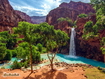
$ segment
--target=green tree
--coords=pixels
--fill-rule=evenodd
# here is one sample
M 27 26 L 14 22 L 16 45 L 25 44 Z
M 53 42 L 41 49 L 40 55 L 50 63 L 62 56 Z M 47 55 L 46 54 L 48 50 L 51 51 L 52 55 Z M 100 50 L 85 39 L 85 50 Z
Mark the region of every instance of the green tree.
M 35 41 L 36 43 L 37 38 L 37 34 L 34 33 L 35 29 L 35 26 L 33 24 L 26 22 L 19 22 L 18 27 L 14 28 L 14 32 L 16 33 L 24 36 L 24 41 L 28 43 L 29 44 L 30 58 L 31 72 L 33 72 L 32 61 L 33 63 L 32 58 L 32 45 Z
M 90 21 L 86 22 L 86 24 L 84 26 L 84 33 L 92 32 L 93 30 L 92 26 L 93 28 L 93 22 L 91 21 Z
M 58 52 L 58 48 L 62 46 L 66 45 L 69 38 L 67 34 L 64 32 L 60 30 L 56 30 L 55 31 L 54 26 L 52 26 L 47 23 L 41 23 L 38 27 L 39 30 L 37 31 L 42 35 L 43 35 L 41 39 L 43 41 L 40 41 L 43 45 L 44 46 L 47 48 L 47 55 L 49 59 L 51 64 L 50 63 L 51 67 L 51 70 L 55 70 L 53 68 L 53 61 L 57 52 Z M 55 51 L 53 50 L 56 49 Z
M 6 60 L 7 59 L 7 60 L 10 60 L 11 58 L 12 53 L 10 53 L 8 51 L 11 51 L 9 49 L 14 49 L 15 46 L 17 42 L 17 39 L 16 39 L 17 35 L 14 34 L 9 34 L 9 32 L 7 31 L 0 32 L 0 50 L 1 52 L 0 52 L 0 60 L 2 60 L 5 59 Z M 7 52 L 8 52 L 8 53 Z M 10 56 L 10 57 L 9 56 Z M 8 58 L 9 57 L 9 58 Z

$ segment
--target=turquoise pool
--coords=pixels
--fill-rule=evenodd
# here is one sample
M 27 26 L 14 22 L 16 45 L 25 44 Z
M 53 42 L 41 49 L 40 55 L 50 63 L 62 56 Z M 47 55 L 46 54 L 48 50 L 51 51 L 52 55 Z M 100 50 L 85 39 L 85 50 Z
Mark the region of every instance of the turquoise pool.
M 60 62 L 64 62 L 72 64 L 72 63 L 76 63 L 89 64 L 93 66 L 99 67 L 98 66 L 105 68 L 105 63 L 97 61 L 91 59 L 83 58 L 85 57 L 80 57 L 74 56 L 76 57 L 71 57 L 67 55 L 59 54 L 57 54 L 56 57 L 56 59 L 60 60 Z M 44 59 L 48 59 L 47 55 L 45 54 L 43 54 L 42 57 Z
M 105 68 L 105 63 L 100 62 L 93 60 L 82 57 L 71 57 L 67 55 L 59 54 L 57 54 L 55 58 L 56 59 L 60 60 L 58 61 L 60 62 L 64 62 L 72 64 L 75 63 L 89 64 L 90 64 L 90 65 L 98 67 L 99 66 Z M 17 58 L 12 58 L 10 62 L 8 63 L 0 64 L 0 67 L 11 68 L 11 63 L 12 65 L 13 61 L 17 60 Z M 48 58 L 46 54 L 41 54 L 41 58 L 45 59 L 49 59 Z M 43 66 L 49 64 L 49 62 L 42 64 L 38 64 L 38 66 Z M 20 61 L 19 59 L 18 61 Z

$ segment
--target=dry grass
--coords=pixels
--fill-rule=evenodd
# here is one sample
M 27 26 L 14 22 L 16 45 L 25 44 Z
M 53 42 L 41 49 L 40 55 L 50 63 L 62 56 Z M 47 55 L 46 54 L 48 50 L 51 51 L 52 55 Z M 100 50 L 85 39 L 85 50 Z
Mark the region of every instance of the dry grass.
M 87 77 L 87 79 L 105 79 L 105 73 L 104 73 L 96 68 L 97 67 L 92 67 L 94 68 L 85 68 L 84 71 L 85 69 L 85 74 Z

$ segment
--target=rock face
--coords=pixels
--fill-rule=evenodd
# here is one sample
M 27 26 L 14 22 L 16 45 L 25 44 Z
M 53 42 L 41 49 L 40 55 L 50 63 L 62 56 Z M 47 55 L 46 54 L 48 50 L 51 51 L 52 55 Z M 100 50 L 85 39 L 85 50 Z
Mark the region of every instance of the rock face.
M 86 18 L 78 18 L 77 22 L 77 26 L 78 26 L 76 29 L 76 40 L 75 38 L 76 44 L 76 55 L 81 56 L 83 56 L 87 58 L 94 59 L 99 61 L 103 61 L 103 56 L 101 51 L 100 48 L 101 47 L 99 38 L 92 38 L 88 40 L 86 40 L 82 39 L 83 32 L 84 26 L 85 23 L 90 20 L 94 22 L 95 24 L 96 20 L 96 16 L 94 14 L 93 16 Z M 103 37 L 102 33 L 101 34 Z M 105 34 L 105 31 L 104 32 Z
M 0 31 L 9 30 L 11 30 L 12 27 L 16 27 L 19 21 L 23 21 L 23 19 L 17 14 L 15 12 L 9 3 L 8 0 L 0 0 Z
M 38 24 L 46 21 L 46 16 L 32 16 L 31 19 L 34 24 Z
M 88 14 L 91 13 L 95 13 L 95 11 L 90 4 L 87 3 L 77 2 L 70 1 L 70 3 L 63 3 L 57 8 L 53 10 L 51 10 L 47 16 L 46 21 L 47 22 L 52 25 L 55 25 L 57 23 L 57 19 L 61 17 L 67 18 L 65 17 L 67 17 L 73 20 L 74 22 L 76 20 L 78 15 L 82 13 Z
M 78 2 L 70 1 L 70 3 L 63 3 L 58 7 L 72 8 L 70 9 L 78 10 L 79 14 L 82 13 L 88 14 L 89 13 L 95 13 L 95 11 L 90 4 L 85 3 L 81 2 Z
M 15 10 L 15 14 L 16 13 L 23 19 L 28 22 L 33 23 L 31 20 L 31 17 L 25 13 L 17 10 Z

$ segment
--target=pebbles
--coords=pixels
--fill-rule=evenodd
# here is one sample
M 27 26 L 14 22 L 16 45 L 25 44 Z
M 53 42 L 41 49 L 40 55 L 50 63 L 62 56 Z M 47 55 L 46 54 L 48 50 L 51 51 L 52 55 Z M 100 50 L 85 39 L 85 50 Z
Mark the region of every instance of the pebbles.
M 92 65 L 84 64 L 76 63 L 78 64 L 70 64 L 63 62 L 58 62 L 54 64 L 56 67 L 65 67 L 67 69 L 70 67 L 84 67 L 82 66 L 90 67 L 94 67 Z

